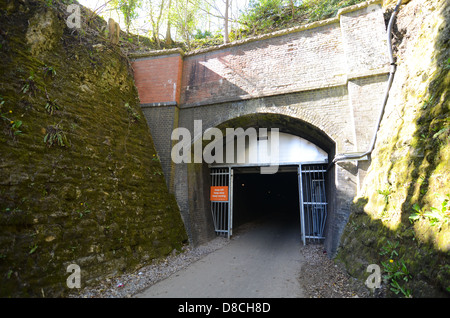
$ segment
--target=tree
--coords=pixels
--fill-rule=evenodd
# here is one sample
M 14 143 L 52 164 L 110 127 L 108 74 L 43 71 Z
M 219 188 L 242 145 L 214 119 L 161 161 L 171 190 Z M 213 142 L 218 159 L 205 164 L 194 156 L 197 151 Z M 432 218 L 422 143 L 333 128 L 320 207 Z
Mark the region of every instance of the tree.
M 173 0 L 175 5 L 172 8 L 169 19 L 173 22 L 176 29 L 178 33 L 182 38 L 190 51 L 191 45 L 191 39 L 193 36 L 193 32 L 196 28 L 196 24 L 197 24 L 200 5 L 200 0 Z
M 167 10 L 167 6 L 168 2 L 165 0 L 147 0 L 149 6 L 148 11 L 152 28 L 152 34 L 153 38 L 157 44 L 158 48 L 161 48 L 159 34 L 160 27 L 162 23 L 163 15 L 164 17 L 165 10 Z
M 168 46 L 172 45 L 171 30 L 171 22 L 170 15 L 172 0 L 169 0 L 168 4 L 167 13 L 168 11 L 167 18 L 167 27 L 166 31 L 165 44 Z
M 229 17 L 229 13 L 230 1 L 232 0 L 225 0 L 225 7 L 224 24 L 224 43 L 229 43 L 229 32 L 228 27 Z
M 138 17 L 137 9 L 141 6 L 141 0 L 111 0 L 111 4 L 115 9 L 119 9 L 122 14 L 123 14 L 125 22 L 126 30 L 127 34 L 129 34 L 129 29 L 132 22 L 132 21 Z
M 203 0 L 204 6 L 201 7 L 201 10 L 205 12 L 210 16 L 218 18 L 223 20 L 224 39 L 224 43 L 229 43 L 229 24 L 232 20 L 230 11 L 232 0 Z M 222 2 L 223 6 L 218 5 L 218 2 Z
M 295 0 L 289 0 L 289 3 L 291 7 L 292 18 L 294 18 L 295 14 Z

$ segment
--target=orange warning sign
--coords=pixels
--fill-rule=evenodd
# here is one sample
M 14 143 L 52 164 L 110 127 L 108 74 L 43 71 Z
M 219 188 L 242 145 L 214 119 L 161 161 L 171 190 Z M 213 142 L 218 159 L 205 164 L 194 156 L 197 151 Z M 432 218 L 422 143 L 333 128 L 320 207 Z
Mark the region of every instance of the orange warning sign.
M 211 186 L 210 199 L 210 201 L 228 201 L 228 186 Z

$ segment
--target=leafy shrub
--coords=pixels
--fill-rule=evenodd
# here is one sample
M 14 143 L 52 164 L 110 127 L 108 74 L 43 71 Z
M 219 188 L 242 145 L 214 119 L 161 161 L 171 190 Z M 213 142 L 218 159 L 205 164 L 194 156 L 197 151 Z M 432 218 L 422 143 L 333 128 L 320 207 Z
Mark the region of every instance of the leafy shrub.
M 246 33 L 251 34 L 259 34 L 285 28 L 291 27 L 295 25 L 314 22 L 320 20 L 330 18 L 336 15 L 339 9 L 366 1 L 364 0 L 312 0 L 294 1 L 292 8 L 290 1 L 282 0 L 251 0 L 247 10 L 241 14 L 240 23 L 245 26 Z

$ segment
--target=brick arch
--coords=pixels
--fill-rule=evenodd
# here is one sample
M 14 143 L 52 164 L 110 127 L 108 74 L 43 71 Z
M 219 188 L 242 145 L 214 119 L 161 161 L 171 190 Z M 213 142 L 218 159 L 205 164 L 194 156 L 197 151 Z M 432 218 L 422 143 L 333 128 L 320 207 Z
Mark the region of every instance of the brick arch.
M 306 121 L 299 116 L 297 117 L 295 113 L 283 112 L 273 112 L 261 111 L 263 112 L 250 113 L 236 117 L 231 116 L 224 121 L 223 118 L 215 120 L 202 129 L 205 130 L 211 127 L 219 128 L 223 133 L 224 137 L 226 134 L 226 128 L 241 128 L 246 129 L 250 127 L 257 128 L 268 128 L 266 129 L 278 128 L 280 132 L 287 133 L 301 137 L 309 141 L 318 146 L 329 154 L 330 159 L 334 156 L 335 150 L 335 141 L 325 132 L 321 129 Z M 208 141 L 203 141 L 204 145 L 210 142 Z M 197 142 L 195 138 L 192 143 Z
M 349 140 L 353 138 L 351 129 L 349 129 L 350 122 L 345 97 L 347 92 L 343 87 L 304 93 L 295 93 L 269 97 L 232 102 L 189 108 L 180 110 L 179 127 L 185 127 L 193 131 L 193 120 L 201 120 L 203 130 L 210 128 L 232 123 L 237 127 L 242 127 L 257 124 L 260 128 L 263 122 L 267 128 L 278 127 L 282 131 L 288 132 L 304 138 L 316 144 L 322 148 L 327 148 L 327 153 L 333 153 L 344 150 L 336 148 L 345 144 L 345 140 Z M 345 102 L 337 103 L 341 100 Z
M 200 244 L 208 241 L 215 236 L 212 223 L 209 196 L 210 177 L 208 164 L 204 162 L 200 163 L 191 162 L 186 164 L 179 164 L 176 172 L 177 178 L 177 184 L 180 190 L 178 198 L 182 192 L 185 195 L 184 200 L 180 200 L 181 204 L 181 211 L 188 229 L 189 236 L 194 244 Z M 239 113 L 239 116 L 233 115 L 229 112 L 225 117 L 225 113 L 208 120 L 208 114 L 204 114 L 205 123 L 203 123 L 202 128 L 203 132 L 207 129 L 212 127 L 219 128 L 226 136 L 226 128 L 278 128 L 280 132 L 287 133 L 301 137 L 313 143 L 328 153 L 329 161 L 334 157 L 335 151 L 335 142 L 327 133 L 303 119 L 296 117 L 296 112 L 268 112 L 261 107 L 258 112 L 244 113 Z M 335 170 L 331 169 L 327 177 L 327 182 L 329 185 L 329 190 L 330 204 L 329 215 L 333 217 L 335 212 L 334 195 L 336 191 L 334 182 L 335 178 Z M 202 137 L 197 136 L 197 138 L 193 138 L 191 145 L 192 159 L 194 156 L 194 144 Z M 203 147 L 211 141 L 203 140 Z M 203 119 L 197 113 L 195 119 Z M 182 190 L 187 188 L 187 192 Z

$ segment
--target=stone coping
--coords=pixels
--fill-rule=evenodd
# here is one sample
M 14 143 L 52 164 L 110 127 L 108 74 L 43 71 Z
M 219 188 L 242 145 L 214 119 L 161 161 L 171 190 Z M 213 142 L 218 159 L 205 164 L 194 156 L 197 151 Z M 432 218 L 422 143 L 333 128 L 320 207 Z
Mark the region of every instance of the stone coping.
M 177 54 L 181 55 L 182 57 L 187 56 L 192 56 L 219 50 L 231 47 L 239 46 L 244 44 L 267 39 L 285 35 L 319 27 L 339 22 L 340 20 L 340 15 L 363 9 L 371 5 L 382 4 L 384 0 L 370 0 L 365 2 L 339 9 L 335 17 L 310 23 L 265 34 L 244 39 L 225 44 L 199 49 L 189 52 L 185 52 L 180 48 L 162 50 L 158 50 L 140 53 L 132 53 L 128 54 L 128 57 L 133 60 L 137 60 L 143 58 L 149 58 Z

